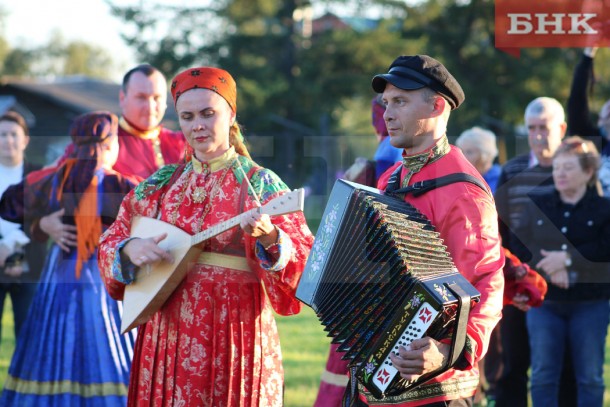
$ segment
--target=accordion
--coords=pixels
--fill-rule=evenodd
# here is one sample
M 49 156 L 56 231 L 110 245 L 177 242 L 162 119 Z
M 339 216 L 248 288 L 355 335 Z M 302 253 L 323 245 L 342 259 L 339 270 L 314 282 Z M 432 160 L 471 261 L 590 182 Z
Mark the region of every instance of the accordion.
M 472 305 L 480 299 L 480 294 L 457 270 L 438 233 L 424 215 L 411 205 L 376 189 L 337 179 L 328 201 L 296 293 L 298 299 L 313 309 L 334 343 L 339 344 L 338 351 L 342 352 L 357 380 L 376 398 L 400 394 L 412 389 L 453 366 L 461 354 L 465 344 L 467 319 Z M 402 379 L 390 359 L 390 354 L 424 335 L 438 340 L 451 338 L 451 348 L 449 360 L 441 369 L 422 376 L 413 382 Z

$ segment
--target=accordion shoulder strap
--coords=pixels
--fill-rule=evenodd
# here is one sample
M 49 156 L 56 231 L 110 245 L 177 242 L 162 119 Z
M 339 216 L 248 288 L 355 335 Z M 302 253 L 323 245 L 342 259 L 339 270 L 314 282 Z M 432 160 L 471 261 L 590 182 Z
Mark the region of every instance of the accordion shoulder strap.
M 457 182 L 468 182 L 478 186 L 488 194 L 492 195 L 488 187 L 479 179 L 467 173 L 455 173 L 432 179 L 417 182 L 409 186 L 400 189 L 400 175 L 402 168 L 402 164 L 393 172 L 388 181 L 386 193 L 393 195 L 405 194 L 404 195 L 411 193 L 415 198 L 431 190 Z
M 451 343 L 447 364 L 443 368 L 448 369 L 456 365 L 459 359 L 461 358 L 465 348 L 466 343 L 468 316 L 471 309 L 471 297 L 457 284 L 450 284 L 446 286 L 452 293 L 458 301 L 457 304 L 455 327 L 453 334 L 453 339 Z

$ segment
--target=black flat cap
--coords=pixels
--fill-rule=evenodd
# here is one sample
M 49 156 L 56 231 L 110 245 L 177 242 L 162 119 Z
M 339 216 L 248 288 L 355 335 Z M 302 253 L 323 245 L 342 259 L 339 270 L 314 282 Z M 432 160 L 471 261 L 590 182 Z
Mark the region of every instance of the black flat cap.
M 380 93 L 384 91 L 385 87 L 388 82 L 400 89 L 407 90 L 415 90 L 427 87 L 437 92 L 447 99 L 452 109 L 456 109 L 464 101 L 465 97 L 463 90 L 457 81 L 441 63 L 432 57 L 425 55 L 415 55 L 413 56 L 399 56 L 390 66 L 388 73 L 374 76 L 372 82 L 372 86 L 375 92 Z

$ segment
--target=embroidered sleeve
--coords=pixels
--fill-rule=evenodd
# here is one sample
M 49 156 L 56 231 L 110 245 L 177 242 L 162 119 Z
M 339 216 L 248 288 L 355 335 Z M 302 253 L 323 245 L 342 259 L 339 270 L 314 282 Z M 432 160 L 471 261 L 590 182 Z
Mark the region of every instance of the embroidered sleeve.
M 117 244 L 115 253 L 112 265 L 112 274 L 113 278 L 123 284 L 128 284 L 132 283 L 135 279 L 136 266 L 127 259 L 127 256 L 121 256 L 121 251 L 127 243 L 136 238 L 129 238 Z
M 264 203 L 283 191 L 289 190 L 288 186 L 272 171 L 261 167 L 253 173 L 249 181 L 250 181 L 252 188 L 248 188 L 248 194 L 252 197 L 253 189 L 257 196 L 255 200 L 259 200 Z M 242 169 L 238 170 L 234 167 L 234 173 L 239 183 L 244 182 L 244 174 L 248 173 L 256 163 L 244 157 L 240 156 L 239 159 L 239 164 Z
M 246 254 L 253 268 L 263 283 L 269 300 L 274 310 L 280 315 L 295 315 L 301 310 L 301 302 L 295 297 L 296 289 L 313 242 L 313 236 L 308 227 L 302 212 L 298 211 L 293 213 L 275 216 L 272 223 L 280 230 L 278 237 L 279 242 L 266 250 L 252 236 L 246 236 Z M 251 203 L 258 201 L 264 204 L 290 190 L 287 185 L 272 171 L 261 167 L 247 158 L 240 156 L 238 164 L 234 166 L 234 174 L 238 182 L 243 186 L 245 175 L 250 176 L 247 191 L 249 198 L 244 201 Z
M 257 240 L 256 243 L 256 255 L 260 262 L 263 269 L 273 272 L 278 272 L 285 269 L 292 255 L 293 249 L 293 245 L 291 240 L 286 233 L 279 228 L 277 228 L 278 232 L 278 241 L 265 249 L 261 243 Z
M 159 209 L 158 205 L 161 200 L 161 196 L 168 188 L 164 187 L 139 201 L 135 195 L 135 189 L 128 193 L 122 202 L 117 218 L 101 236 L 98 249 L 98 263 L 101 276 L 108 291 L 113 299 L 122 300 L 125 284 L 134 281 L 135 266 L 126 264 L 130 262 L 121 261 L 120 251 L 130 239 L 132 219 L 138 216 L 143 216 L 153 218 L 157 217 Z

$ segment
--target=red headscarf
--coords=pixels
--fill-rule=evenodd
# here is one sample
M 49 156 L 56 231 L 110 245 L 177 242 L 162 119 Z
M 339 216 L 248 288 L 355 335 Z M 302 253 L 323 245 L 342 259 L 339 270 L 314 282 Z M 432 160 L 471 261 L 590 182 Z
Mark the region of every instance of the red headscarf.
M 214 91 L 226 100 L 235 114 L 236 110 L 236 83 L 230 74 L 226 71 L 222 69 L 213 67 L 198 67 L 186 70 L 178 74 L 173 80 L 171 86 L 171 92 L 175 104 L 180 96 L 185 92 L 192 89 L 206 89 Z

